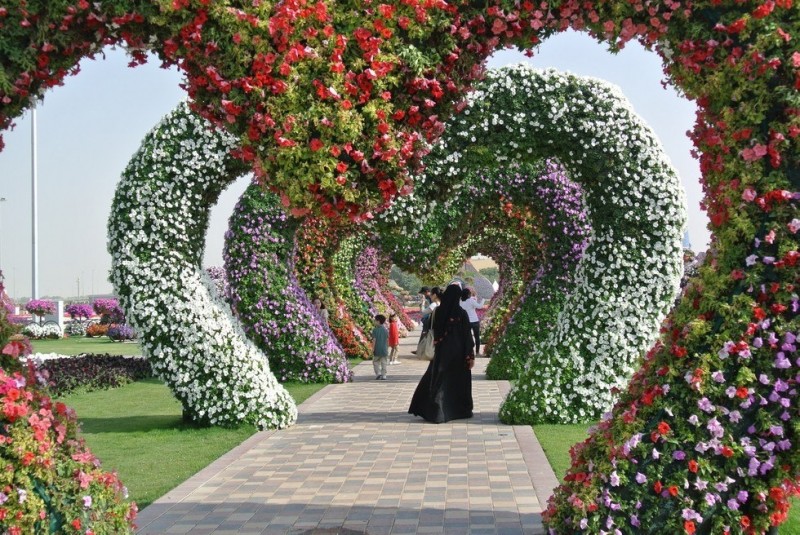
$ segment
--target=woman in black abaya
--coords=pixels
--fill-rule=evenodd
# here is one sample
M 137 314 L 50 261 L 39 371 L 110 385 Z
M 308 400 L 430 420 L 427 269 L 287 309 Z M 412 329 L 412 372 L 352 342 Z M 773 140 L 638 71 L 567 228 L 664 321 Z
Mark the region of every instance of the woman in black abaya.
M 433 328 L 435 353 L 413 396 L 408 412 L 435 423 L 441 423 L 456 419 L 469 418 L 473 416 L 473 403 L 471 385 L 471 369 L 474 362 L 473 342 L 467 312 L 460 307 L 461 289 L 458 285 L 449 285 L 433 315 Z

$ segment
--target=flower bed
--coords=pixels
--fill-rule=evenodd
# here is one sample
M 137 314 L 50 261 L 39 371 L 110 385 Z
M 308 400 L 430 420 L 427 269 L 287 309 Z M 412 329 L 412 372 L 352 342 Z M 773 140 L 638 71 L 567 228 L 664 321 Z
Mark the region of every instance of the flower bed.
M 5 408 L 1 423 L 4 438 L 0 446 L 0 456 L 6 468 L 0 476 L 0 528 L 9 533 L 133 533 L 133 522 L 137 513 L 136 505 L 126 501 L 127 492 L 114 473 L 103 472 L 99 467 L 99 462 L 77 437 L 77 422 L 74 412 L 61 403 L 53 401 L 36 389 L 28 388 L 22 375 L 9 375 L 0 369 L 0 400 Z
M 37 374 L 46 385 L 51 395 L 60 396 L 77 389 L 97 390 L 117 387 L 132 382 L 152 377 L 153 373 L 148 360 L 142 357 L 131 357 L 110 355 L 86 354 L 75 356 L 36 353 L 29 356 L 24 360 L 35 363 Z

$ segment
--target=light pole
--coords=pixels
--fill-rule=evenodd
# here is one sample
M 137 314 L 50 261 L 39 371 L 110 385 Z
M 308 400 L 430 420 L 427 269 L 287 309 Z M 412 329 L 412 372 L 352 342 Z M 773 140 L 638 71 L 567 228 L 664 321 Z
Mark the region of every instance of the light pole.
M 37 143 L 36 120 L 36 97 L 32 97 L 31 116 L 32 121 L 31 132 L 31 158 L 32 200 L 32 293 L 31 299 L 37 299 L 39 295 L 38 280 L 38 201 L 37 182 L 38 178 L 37 159 Z

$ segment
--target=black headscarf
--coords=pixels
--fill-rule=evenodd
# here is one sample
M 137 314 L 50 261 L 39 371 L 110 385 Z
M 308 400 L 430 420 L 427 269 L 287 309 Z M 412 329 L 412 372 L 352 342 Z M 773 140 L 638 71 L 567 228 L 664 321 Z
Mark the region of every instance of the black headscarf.
M 445 334 L 451 319 L 457 319 L 461 317 L 463 310 L 460 305 L 461 293 L 461 288 L 455 284 L 451 284 L 447 288 L 441 298 L 441 302 L 435 311 L 433 328 L 435 340 L 441 339 Z

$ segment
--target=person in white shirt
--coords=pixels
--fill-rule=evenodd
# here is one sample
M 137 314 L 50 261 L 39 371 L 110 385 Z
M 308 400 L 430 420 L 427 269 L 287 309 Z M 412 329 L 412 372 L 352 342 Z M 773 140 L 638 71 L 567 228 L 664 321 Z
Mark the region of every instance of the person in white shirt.
M 477 313 L 477 309 L 482 307 L 484 302 L 483 300 L 477 301 L 469 288 L 463 288 L 461 298 L 460 305 L 467 313 L 474 340 L 475 356 L 479 356 L 480 346 L 480 322 Z

